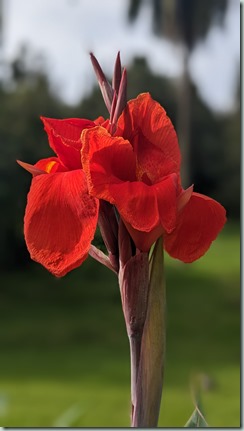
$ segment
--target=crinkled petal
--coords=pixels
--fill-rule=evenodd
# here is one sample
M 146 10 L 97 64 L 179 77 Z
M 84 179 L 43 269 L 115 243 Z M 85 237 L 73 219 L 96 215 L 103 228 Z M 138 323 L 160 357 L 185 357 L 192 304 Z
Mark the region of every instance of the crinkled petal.
M 130 223 L 134 228 L 145 231 L 149 231 L 159 223 L 159 217 L 156 194 L 150 186 L 141 182 L 133 181 L 128 181 L 134 177 L 135 167 L 135 162 L 133 150 L 129 142 L 119 137 L 113 138 L 103 127 L 97 127 L 89 130 L 85 130 L 82 134 L 82 162 L 88 183 L 89 191 L 92 195 L 116 205 L 119 212 L 126 222 Z
M 140 231 L 149 232 L 160 223 L 166 231 L 170 232 L 175 228 L 176 216 L 176 204 L 177 174 L 172 174 L 166 177 L 159 183 L 152 185 L 145 184 L 144 182 L 136 181 L 135 174 L 135 159 L 133 150 L 129 142 L 120 137 L 112 137 L 103 127 L 97 127 L 92 129 L 86 130 L 82 133 L 82 162 L 88 182 L 89 192 L 98 198 L 106 200 L 115 205 L 123 219 L 135 229 Z
M 77 169 L 81 168 L 80 151 L 81 147 L 81 143 L 80 138 L 81 134 L 84 129 L 94 127 L 95 123 L 92 121 L 84 119 L 73 118 L 65 119 L 56 119 L 41 117 L 42 122 L 43 121 L 45 130 L 48 136 L 50 146 L 54 151 L 57 155 L 61 162 L 65 166 L 69 169 Z
M 24 221 L 24 230 L 27 247 L 30 253 L 32 259 L 40 263 L 52 273 L 59 277 L 64 275 L 81 264 L 87 257 L 92 239 L 93 239 L 97 223 L 98 213 L 98 201 L 87 194 L 87 188 L 85 176 L 82 170 L 63 172 L 51 174 L 39 175 L 33 179 L 29 193 L 27 203 Z
M 118 210 L 125 222 L 130 224 L 135 230 L 146 232 L 150 232 L 156 227 L 160 225 L 167 232 L 171 232 L 176 226 L 177 203 L 176 196 L 176 187 L 175 174 L 172 174 L 159 183 L 151 186 L 141 182 L 126 182 L 118 184 L 114 184 L 110 186 L 110 193 Z
M 141 182 L 125 182 L 118 184 L 112 184 L 110 187 L 110 195 L 112 196 L 114 203 L 125 222 L 129 223 L 133 228 L 145 232 L 149 232 L 160 223 L 160 218 L 159 214 L 156 194 L 151 186 L 149 186 Z
M 165 234 L 164 239 L 164 245 L 167 252 L 173 257 L 187 263 L 192 262 L 204 255 L 223 227 L 226 221 L 226 211 L 218 202 L 206 196 L 197 193 L 193 193 L 189 201 L 181 212 L 179 213 L 177 227 L 171 234 Z
M 86 130 L 82 134 L 82 163 L 87 179 L 90 193 L 100 199 L 104 199 L 117 206 L 119 212 L 126 221 L 133 225 L 134 228 L 142 227 L 142 230 L 149 230 L 158 223 L 158 216 L 156 195 L 152 191 L 151 187 L 141 182 L 130 182 L 129 180 L 135 170 L 135 162 L 132 148 L 129 142 L 120 137 L 114 138 L 102 127 Z
M 113 184 L 119 184 L 128 181 L 132 181 L 136 179 L 135 174 L 135 159 L 132 147 L 129 142 L 120 137 L 113 138 L 103 127 L 95 127 L 95 128 L 84 130 L 81 137 L 82 143 L 82 148 L 81 155 L 83 168 L 86 174 L 89 190 L 92 195 L 102 199 L 107 200 L 111 203 L 114 203 L 114 199 L 110 191 L 110 186 Z
M 137 162 L 137 178 L 140 180 L 145 172 L 152 183 L 160 181 L 163 177 L 173 173 L 179 174 L 180 168 L 180 153 L 177 136 L 174 128 L 164 109 L 155 101 L 151 97 L 149 93 L 142 93 L 137 98 L 129 101 L 118 121 L 118 125 L 117 134 L 122 136 L 130 141 L 136 154 Z

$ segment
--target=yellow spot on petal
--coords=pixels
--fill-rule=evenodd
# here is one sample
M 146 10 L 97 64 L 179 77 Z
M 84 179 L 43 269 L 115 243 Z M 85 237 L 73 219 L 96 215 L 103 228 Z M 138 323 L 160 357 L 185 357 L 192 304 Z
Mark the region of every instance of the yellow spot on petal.
M 56 161 L 52 161 L 48 163 L 47 164 L 45 168 L 45 171 L 48 173 L 50 173 L 53 167 L 56 163 Z

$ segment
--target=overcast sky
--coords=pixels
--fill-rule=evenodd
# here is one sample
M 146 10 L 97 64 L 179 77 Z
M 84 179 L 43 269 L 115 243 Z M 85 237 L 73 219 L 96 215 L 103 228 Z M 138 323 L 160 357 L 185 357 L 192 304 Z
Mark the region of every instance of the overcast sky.
M 75 103 L 82 96 L 89 92 L 95 81 L 88 54 L 89 51 L 93 51 L 106 71 L 110 76 L 117 51 L 121 51 L 122 60 L 125 65 L 129 65 L 134 56 L 139 54 L 147 57 L 152 71 L 172 76 L 178 76 L 181 71 L 181 57 L 179 48 L 165 40 L 153 36 L 151 32 L 151 22 L 150 9 L 146 1 L 139 18 L 133 26 L 128 24 L 126 18 L 128 6 L 128 0 L 4 0 L 4 55 L 6 59 L 14 58 L 21 44 L 25 42 L 35 51 L 42 52 L 46 57 L 49 75 L 52 83 L 59 91 L 60 96 L 70 103 Z M 228 12 L 223 29 L 216 27 L 212 29 L 204 43 L 199 44 L 191 57 L 191 71 L 192 77 L 203 99 L 212 109 L 220 111 L 227 111 L 233 107 L 235 83 L 238 72 L 240 45 L 240 5 L 239 0 L 229 0 Z

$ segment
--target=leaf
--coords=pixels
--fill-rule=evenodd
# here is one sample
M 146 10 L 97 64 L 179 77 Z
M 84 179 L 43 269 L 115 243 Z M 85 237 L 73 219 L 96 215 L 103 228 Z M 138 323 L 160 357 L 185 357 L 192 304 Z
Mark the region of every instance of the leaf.
M 185 425 L 185 427 L 194 428 L 200 427 L 198 428 L 208 427 L 208 425 L 198 406 L 197 405 L 192 415 Z

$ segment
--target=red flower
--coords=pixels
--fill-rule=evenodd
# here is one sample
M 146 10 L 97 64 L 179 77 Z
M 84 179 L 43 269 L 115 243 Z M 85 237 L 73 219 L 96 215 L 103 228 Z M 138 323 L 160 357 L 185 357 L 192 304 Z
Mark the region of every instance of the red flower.
M 207 250 L 223 226 L 226 220 L 225 210 L 218 202 L 203 195 L 193 192 L 193 187 L 183 191 L 180 181 L 180 154 L 176 133 L 173 126 L 164 109 L 146 93 L 130 101 L 119 118 L 116 136 L 112 136 L 105 128 L 100 126 L 84 130 L 81 137 L 82 141 L 82 164 L 87 177 L 89 193 L 96 198 L 106 200 L 115 205 L 136 245 L 141 251 L 148 251 L 157 238 L 163 234 L 164 238 L 164 246 L 170 255 L 185 262 L 191 262 L 202 256 Z
M 52 273 L 59 277 L 64 275 L 71 270 L 79 266 L 87 257 L 97 224 L 98 214 L 98 200 L 88 195 L 86 179 L 81 165 L 80 154 L 81 145 L 80 136 L 83 129 L 94 127 L 95 123 L 89 120 L 77 119 L 56 120 L 54 119 L 42 118 L 49 140 L 50 147 L 54 150 L 57 156 L 41 160 L 33 166 L 20 162 L 20 164 L 32 173 L 33 177 L 28 197 L 24 221 L 24 231 L 26 243 L 32 259 L 40 263 Z

